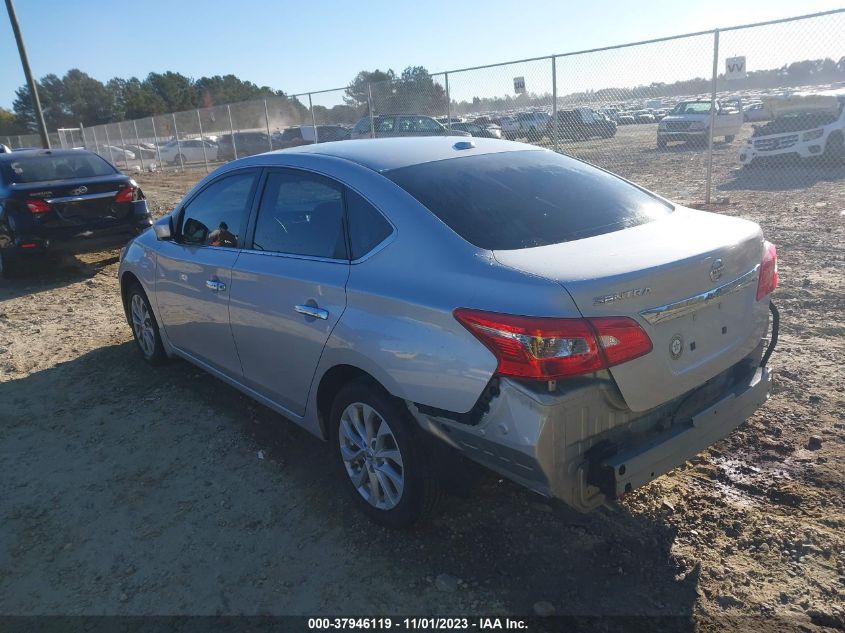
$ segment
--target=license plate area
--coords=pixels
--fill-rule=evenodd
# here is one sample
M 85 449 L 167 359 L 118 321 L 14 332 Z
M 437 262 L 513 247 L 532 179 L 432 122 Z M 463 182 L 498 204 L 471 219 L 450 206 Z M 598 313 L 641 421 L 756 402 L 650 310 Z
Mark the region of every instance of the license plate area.
M 652 337 L 655 348 L 665 350 L 669 368 L 672 373 L 679 374 L 701 366 L 722 355 L 734 348 L 745 343 L 756 328 L 756 320 L 750 317 L 750 304 L 753 300 L 753 289 L 744 289 L 743 291 L 728 295 L 700 307 L 695 311 L 654 326 Z

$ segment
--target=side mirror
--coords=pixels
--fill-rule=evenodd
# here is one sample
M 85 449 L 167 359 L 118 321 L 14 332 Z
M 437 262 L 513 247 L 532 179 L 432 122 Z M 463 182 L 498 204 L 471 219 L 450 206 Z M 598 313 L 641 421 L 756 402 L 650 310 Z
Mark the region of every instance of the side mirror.
M 195 219 L 189 218 L 184 223 L 182 233 L 182 238 L 185 242 L 193 244 L 206 244 L 209 232 L 209 231 L 207 226 Z
M 154 229 L 157 240 L 169 240 L 173 238 L 174 235 L 172 215 L 167 215 L 157 221 L 154 225 Z

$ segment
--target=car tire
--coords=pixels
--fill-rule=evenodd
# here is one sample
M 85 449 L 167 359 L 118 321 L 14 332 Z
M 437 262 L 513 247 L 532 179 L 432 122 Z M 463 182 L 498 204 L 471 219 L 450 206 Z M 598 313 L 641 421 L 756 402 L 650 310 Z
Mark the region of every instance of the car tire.
M 826 164 L 841 163 L 845 160 L 845 136 L 841 133 L 835 132 L 830 134 L 825 145 L 824 151 L 822 155 L 823 160 Z
M 126 303 L 127 316 L 134 340 L 145 361 L 151 365 L 156 366 L 163 364 L 168 360 L 160 334 L 159 328 L 147 297 L 141 286 L 137 283 L 133 283 L 127 294 Z
M 725 143 L 729 143 L 728 144 L 732 143 L 735 139 L 735 135 L 726 135 L 724 138 Z
M 369 380 L 357 380 L 341 387 L 334 400 L 330 415 L 330 440 L 339 470 L 354 501 L 368 518 L 379 525 L 395 529 L 407 528 L 432 511 L 439 497 L 439 483 L 432 475 L 427 439 L 422 433 L 404 403 L 388 394 L 378 385 Z
M 17 276 L 18 270 L 17 262 L 13 261 L 7 256 L 0 252 L 0 279 L 8 279 Z

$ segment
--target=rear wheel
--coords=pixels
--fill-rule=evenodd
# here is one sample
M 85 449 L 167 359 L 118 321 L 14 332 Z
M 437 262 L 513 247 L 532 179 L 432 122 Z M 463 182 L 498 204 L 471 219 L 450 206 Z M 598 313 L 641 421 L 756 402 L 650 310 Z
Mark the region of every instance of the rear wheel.
M 403 404 L 369 381 L 355 381 L 342 388 L 335 398 L 330 415 L 332 439 L 340 468 L 356 504 L 371 520 L 386 527 L 403 528 L 410 526 L 434 505 L 437 495 L 437 483 L 430 475 L 425 443 L 416 424 Z
M 159 329 L 147 297 L 140 285 L 136 283 L 130 288 L 127 298 L 127 310 L 130 324 L 132 328 L 134 339 L 145 361 L 152 365 L 159 365 L 165 362 L 167 358 L 160 335 Z

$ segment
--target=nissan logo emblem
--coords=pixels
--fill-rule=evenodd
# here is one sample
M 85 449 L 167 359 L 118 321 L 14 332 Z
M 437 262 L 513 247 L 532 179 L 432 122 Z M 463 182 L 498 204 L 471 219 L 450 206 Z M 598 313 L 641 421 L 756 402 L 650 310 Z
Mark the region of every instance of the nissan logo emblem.
M 709 274 L 711 281 L 715 282 L 722 278 L 723 272 L 724 267 L 721 259 L 717 258 L 711 266 Z

